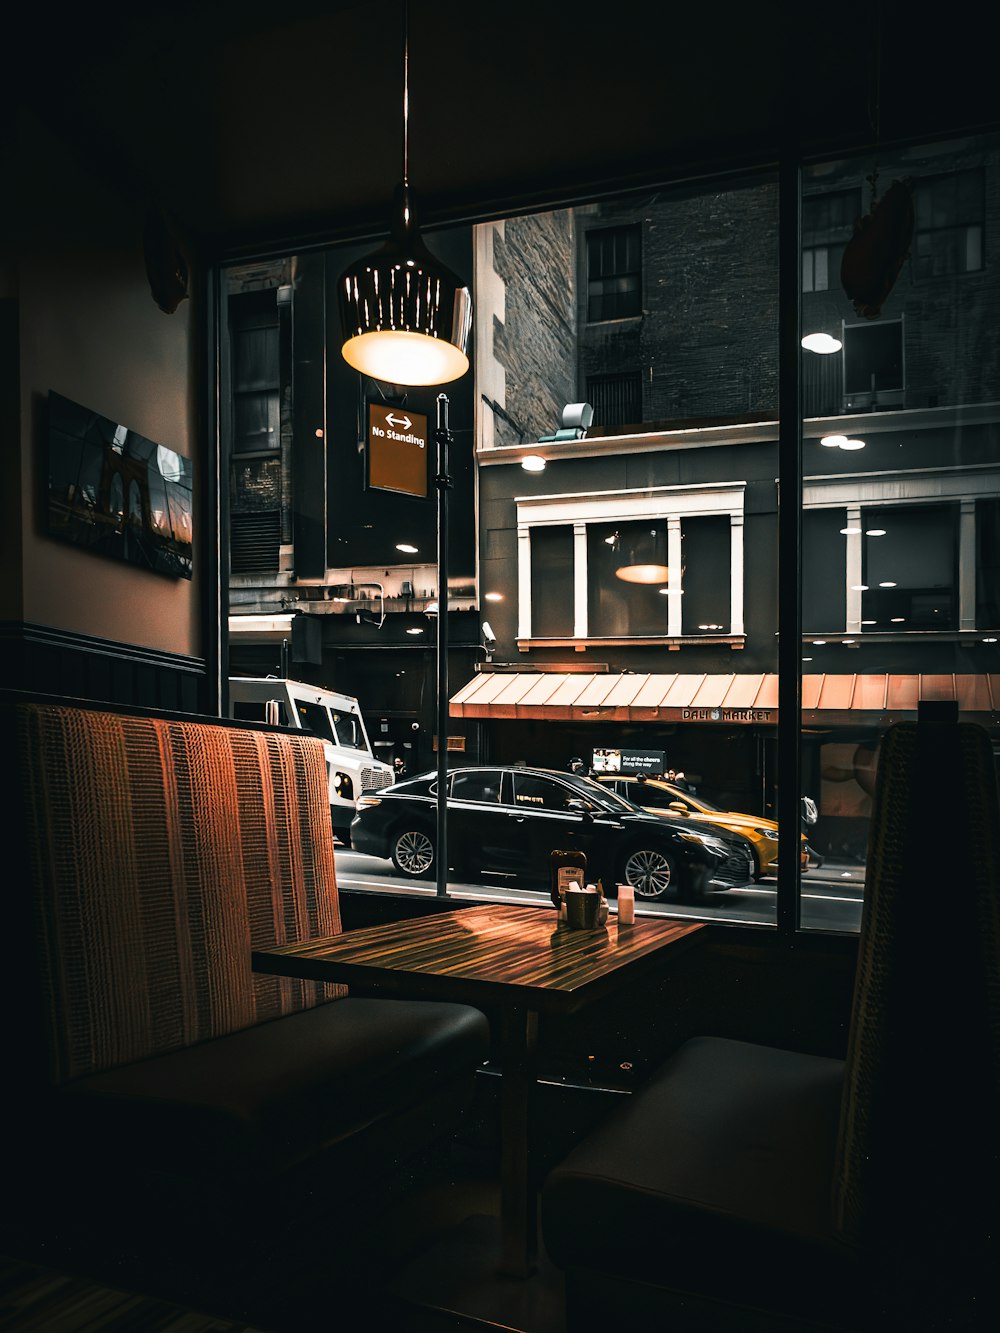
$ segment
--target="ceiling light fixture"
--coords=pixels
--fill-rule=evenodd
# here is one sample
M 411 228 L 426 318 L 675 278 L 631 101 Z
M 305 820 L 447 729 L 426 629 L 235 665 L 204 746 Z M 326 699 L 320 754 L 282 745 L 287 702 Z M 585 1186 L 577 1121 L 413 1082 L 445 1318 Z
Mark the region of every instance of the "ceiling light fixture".
M 402 181 L 395 191 L 389 238 L 381 248 L 350 265 L 339 277 L 338 288 L 343 337 L 342 355 L 354 369 L 377 380 L 398 385 L 436 385 L 454 381 L 469 370 L 467 348 L 472 319 L 471 293 L 461 279 L 430 253 L 420 236 L 414 195 L 409 184 L 408 135 L 409 2 L 403 2 L 403 130 Z
M 546 460 L 540 456 L 528 455 L 521 460 L 521 466 L 523 470 L 530 472 L 541 472 L 545 470 L 546 466 Z
M 503 593 L 492 591 L 484 593 L 484 600 L 492 602 L 499 602 L 505 599 Z
M 874 537 L 878 537 L 886 534 L 886 529 L 869 529 L 866 533 L 867 536 Z
M 820 441 L 822 446 L 830 448 L 840 448 L 847 439 L 844 435 L 833 434 L 822 437 Z
M 862 530 L 860 527 L 854 526 L 848 526 L 841 529 L 840 530 L 841 535 L 857 535 L 861 534 Z
M 413 545 L 405 543 L 397 543 L 395 549 L 400 552 L 407 554 L 418 554 L 418 548 Z
M 840 350 L 842 346 L 841 341 L 825 333 L 818 332 L 805 335 L 801 340 L 801 345 L 804 349 L 820 354 L 831 354 Z
M 866 447 L 866 442 L 860 439 L 854 438 L 847 438 L 840 443 L 839 447 L 845 451 L 854 451 L 862 449 Z
M 635 564 L 619 567 L 615 572 L 618 579 L 630 583 L 649 585 L 666 582 L 669 576 L 669 571 L 666 565 L 650 563 L 648 564 Z

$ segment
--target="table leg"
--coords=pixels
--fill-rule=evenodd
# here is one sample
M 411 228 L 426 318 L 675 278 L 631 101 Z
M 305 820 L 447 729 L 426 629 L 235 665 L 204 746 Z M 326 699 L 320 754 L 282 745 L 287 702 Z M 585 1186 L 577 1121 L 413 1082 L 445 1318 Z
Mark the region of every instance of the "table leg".
M 514 1007 L 504 1012 L 501 1031 L 501 1243 L 500 1274 L 512 1277 L 526 1277 L 535 1269 L 537 1257 L 537 1202 L 531 1174 L 529 1134 L 532 1097 L 536 1079 L 535 1060 L 537 1032 L 537 1012 L 521 1007 Z

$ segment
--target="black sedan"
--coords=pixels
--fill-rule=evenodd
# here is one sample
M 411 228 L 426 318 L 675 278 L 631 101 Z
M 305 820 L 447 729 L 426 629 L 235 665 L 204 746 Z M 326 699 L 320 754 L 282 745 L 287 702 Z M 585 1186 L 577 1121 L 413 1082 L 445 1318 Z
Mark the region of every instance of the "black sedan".
M 747 838 L 687 819 L 674 821 L 647 813 L 628 800 L 584 776 L 517 765 L 464 768 L 448 774 L 448 868 L 468 879 L 483 871 L 508 874 L 526 883 L 548 885 L 550 851 L 574 848 L 587 854 L 587 880 L 602 880 L 606 892 L 613 895 L 618 882 L 633 884 L 637 897 L 651 902 L 672 893 L 679 898 L 695 899 L 705 891 L 742 886 L 752 883 L 753 856 Z M 356 851 L 391 858 L 398 873 L 414 880 L 436 875 L 437 773 L 429 772 L 360 798 L 351 828 L 351 842 Z

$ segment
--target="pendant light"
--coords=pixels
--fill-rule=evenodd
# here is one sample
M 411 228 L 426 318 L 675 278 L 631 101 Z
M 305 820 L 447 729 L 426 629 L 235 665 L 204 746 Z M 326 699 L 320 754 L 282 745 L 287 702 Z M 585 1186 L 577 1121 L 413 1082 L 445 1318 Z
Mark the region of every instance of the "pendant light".
M 620 550 L 621 540 L 618 533 L 614 534 L 613 550 L 619 552 L 615 575 L 620 581 L 637 584 L 666 584 L 669 580 L 669 571 L 666 561 L 666 537 L 665 528 L 654 527 L 642 532 L 633 531 L 628 539 L 624 550 Z
M 403 0 L 403 175 L 395 191 L 389 238 L 381 248 L 349 266 L 339 279 L 338 291 L 344 341 L 342 355 L 354 369 L 377 380 L 397 385 L 435 385 L 451 382 L 469 370 L 467 349 L 472 317 L 471 293 L 461 279 L 430 253 L 420 236 L 414 196 L 409 184 L 408 157 L 408 126 L 409 4 Z

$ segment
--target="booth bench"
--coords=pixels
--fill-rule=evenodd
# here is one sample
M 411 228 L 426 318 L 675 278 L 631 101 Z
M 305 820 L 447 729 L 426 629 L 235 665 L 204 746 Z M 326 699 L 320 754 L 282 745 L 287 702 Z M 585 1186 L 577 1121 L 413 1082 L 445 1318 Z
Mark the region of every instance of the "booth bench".
M 325 1262 L 333 1262 L 330 1232 L 349 1238 L 410 1160 L 453 1131 L 471 1100 L 476 1067 L 489 1057 L 487 1019 L 470 1005 L 347 996 L 345 988 L 251 973 L 251 950 L 341 932 L 323 748 L 317 739 L 270 728 L 9 697 L 0 701 L 0 724 L 15 806 L 9 811 L 3 1013 L 8 1143 L 8 1212 L 63 1247 L 95 1245 L 158 1271 L 254 1274 L 321 1229 Z

